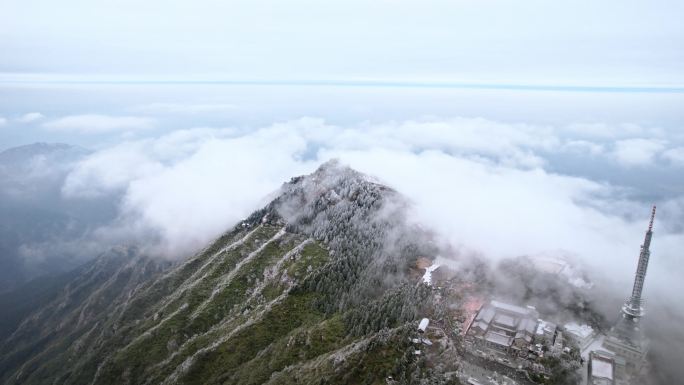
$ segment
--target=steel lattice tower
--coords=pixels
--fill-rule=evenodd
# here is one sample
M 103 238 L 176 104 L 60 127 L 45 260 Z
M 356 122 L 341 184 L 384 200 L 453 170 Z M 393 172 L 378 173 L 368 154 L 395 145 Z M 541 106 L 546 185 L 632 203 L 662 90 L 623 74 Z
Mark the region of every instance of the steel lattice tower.
M 653 205 L 652 211 L 648 228 L 646 232 L 644 242 L 641 247 L 638 264 L 636 271 L 631 297 L 625 303 L 622 308 L 622 316 L 615 329 L 618 335 L 635 343 L 638 338 L 640 331 L 638 326 L 640 319 L 644 314 L 642 295 L 643 287 L 650 257 L 650 246 L 653 233 L 653 224 L 657 206 Z

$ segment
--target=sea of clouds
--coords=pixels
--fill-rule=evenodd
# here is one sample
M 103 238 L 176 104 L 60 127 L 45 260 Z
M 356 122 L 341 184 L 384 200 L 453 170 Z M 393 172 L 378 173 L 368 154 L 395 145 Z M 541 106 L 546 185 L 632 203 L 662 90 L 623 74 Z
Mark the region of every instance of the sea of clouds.
M 604 179 L 580 175 L 578 170 L 564 173 L 556 164 L 556 160 L 571 157 L 607 171 L 618 169 L 647 174 L 650 168 L 684 171 L 679 153 L 684 152 L 680 138 L 655 129 L 630 126 L 618 128 L 597 125 L 556 127 L 504 123 L 482 119 L 461 118 L 334 125 L 316 118 L 303 118 L 254 129 L 212 128 L 181 129 L 158 137 L 130 140 L 99 150 L 79 162 L 67 176 L 61 193 L 68 199 L 86 199 L 116 192 L 122 193 L 119 216 L 114 223 L 97 230 L 103 237 L 125 240 L 140 238 L 140 234 L 155 234 L 156 241 L 146 245 L 150 253 L 175 258 L 187 256 L 265 203 L 268 196 L 292 176 L 309 173 L 323 162 L 333 158 L 376 177 L 408 197 L 413 203 L 416 221 L 428 226 L 454 245 L 495 258 L 554 253 L 578 259 L 589 267 L 629 281 L 648 219 L 651 202 L 659 206 L 653 250 L 652 274 L 673 285 L 684 272 L 677 262 L 684 235 L 680 224 L 684 214 L 684 196 L 668 191 L 649 191 L 649 186 L 623 185 Z M 644 201 L 643 196 L 656 197 L 657 202 Z

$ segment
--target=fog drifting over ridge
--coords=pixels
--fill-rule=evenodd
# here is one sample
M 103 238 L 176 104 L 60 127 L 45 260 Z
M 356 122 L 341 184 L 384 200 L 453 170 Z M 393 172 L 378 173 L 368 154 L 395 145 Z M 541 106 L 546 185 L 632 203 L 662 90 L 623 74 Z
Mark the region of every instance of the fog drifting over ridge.
M 66 198 L 86 198 L 118 192 L 123 193 L 119 216 L 113 224 L 95 230 L 97 237 L 114 242 L 141 241 L 146 252 L 171 258 L 185 257 L 265 203 L 268 196 L 290 177 L 313 171 L 319 164 L 333 158 L 378 178 L 408 197 L 414 205 L 415 219 L 464 252 L 476 252 L 494 260 L 522 255 L 556 254 L 579 260 L 605 277 L 626 284 L 631 278 L 652 203 L 642 199 L 637 187 L 628 187 L 582 176 L 570 176 L 554 170 L 557 156 L 589 160 L 598 167 L 616 167 L 639 173 L 656 166 L 680 173 L 684 166 L 668 157 L 668 151 L 678 151 L 682 144 L 675 135 L 635 126 L 623 131 L 575 126 L 558 128 L 461 118 L 361 124 L 349 126 L 330 125 L 320 119 L 304 118 L 251 130 L 204 128 L 181 130 L 155 138 L 127 141 L 99 150 L 80 162 L 69 174 L 61 191 Z M 684 273 L 678 263 L 678 249 L 684 242 L 681 220 L 684 215 L 684 196 L 670 192 L 657 194 L 659 208 L 647 291 L 684 290 L 678 278 Z M 626 139 L 632 142 L 625 155 L 620 146 Z

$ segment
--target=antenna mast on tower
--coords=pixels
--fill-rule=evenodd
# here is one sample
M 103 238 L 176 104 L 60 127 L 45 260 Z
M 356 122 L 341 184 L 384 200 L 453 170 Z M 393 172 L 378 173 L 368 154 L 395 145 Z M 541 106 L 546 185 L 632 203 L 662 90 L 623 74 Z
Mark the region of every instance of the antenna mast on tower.
M 634 337 L 634 332 L 638 330 L 638 324 L 641 318 L 644 314 L 642 293 L 650 256 L 650 246 L 653 233 L 653 224 L 657 206 L 653 205 L 648 228 L 646 232 L 644 241 L 641 248 L 631 296 L 625 303 L 622 308 L 622 318 L 617 326 L 623 336 L 630 338 Z

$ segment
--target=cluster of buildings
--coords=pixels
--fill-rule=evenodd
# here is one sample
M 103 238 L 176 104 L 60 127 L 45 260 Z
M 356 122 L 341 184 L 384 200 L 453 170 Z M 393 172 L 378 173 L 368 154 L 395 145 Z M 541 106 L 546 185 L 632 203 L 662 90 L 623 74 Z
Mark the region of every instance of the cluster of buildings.
M 575 346 L 580 350 L 584 365 L 583 379 L 587 385 L 637 385 L 648 370 L 646 356 L 648 352 L 648 340 L 644 337 L 640 324 L 644 312 L 641 297 L 650 254 L 650 247 L 655 210 L 653 206 L 649 225 L 640 254 L 631 296 L 622 307 L 619 320 L 613 328 L 606 335 L 594 333 L 591 327 L 574 323 L 568 323 L 562 328 L 553 323 L 541 319 L 536 309 L 530 306 L 522 307 L 494 300 L 482 305 L 474 319 L 467 327 L 464 337 L 466 348 L 470 353 L 518 369 L 525 369 L 540 374 L 548 374 L 548 369 L 542 363 L 542 358 L 549 356 L 559 358 L 562 354 L 571 352 L 570 346 Z M 574 359 L 566 354 L 565 359 Z
M 548 355 L 558 358 L 564 352 L 569 353 L 569 347 L 565 346 L 563 334 L 554 323 L 540 319 L 538 311 L 532 306 L 523 307 L 494 300 L 482 306 L 465 332 L 465 347 L 472 354 L 495 361 L 516 369 L 530 369 L 536 372 L 548 374 L 548 369 L 540 363 L 542 358 Z
M 641 325 L 641 319 L 644 314 L 642 295 L 650 254 L 650 246 L 653 233 L 653 223 L 657 207 L 653 206 L 648 228 L 641 248 L 631 295 L 622 307 L 618 321 L 607 335 L 596 335 L 594 340 L 582 353 L 588 358 L 587 373 L 587 383 L 591 385 L 602 385 L 606 384 L 615 385 L 630 385 L 639 384 L 641 379 L 647 374 L 648 369 L 646 356 L 649 348 L 649 341 L 645 338 Z

